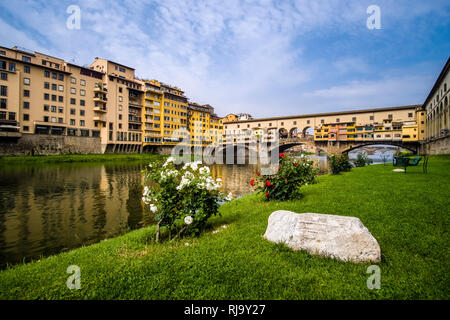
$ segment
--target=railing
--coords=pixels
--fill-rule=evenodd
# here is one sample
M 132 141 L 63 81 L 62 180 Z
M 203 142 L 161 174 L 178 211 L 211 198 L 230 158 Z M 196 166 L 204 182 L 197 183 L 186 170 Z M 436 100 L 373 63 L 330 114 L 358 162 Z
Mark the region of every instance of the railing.
M 139 117 L 131 117 L 131 115 L 128 119 L 129 121 L 136 122 L 141 122 L 141 119 L 143 118 Z

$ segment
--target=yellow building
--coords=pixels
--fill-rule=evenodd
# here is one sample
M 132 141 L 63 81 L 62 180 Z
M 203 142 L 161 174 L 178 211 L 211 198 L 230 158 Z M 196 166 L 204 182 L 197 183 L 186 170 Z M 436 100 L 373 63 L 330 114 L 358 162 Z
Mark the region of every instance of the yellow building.
M 222 118 L 223 123 L 224 122 L 237 122 L 238 120 L 238 119 L 237 115 L 233 114 L 229 114 Z
M 174 145 L 182 141 L 183 137 L 187 136 L 187 106 L 188 100 L 183 91 L 177 87 L 165 84 L 157 80 L 144 80 L 144 120 L 143 131 L 144 137 L 143 146 L 168 145 Z
M 189 111 L 188 124 L 191 137 L 191 144 L 194 146 L 206 146 L 212 144 L 217 144 L 222 143 L 223 131 L 223 125 L 222 123 L 223 119 L 214 114 L 214 108 L 207 104 L 205 105 L 201 105 L 190 101 L 188 107 Z

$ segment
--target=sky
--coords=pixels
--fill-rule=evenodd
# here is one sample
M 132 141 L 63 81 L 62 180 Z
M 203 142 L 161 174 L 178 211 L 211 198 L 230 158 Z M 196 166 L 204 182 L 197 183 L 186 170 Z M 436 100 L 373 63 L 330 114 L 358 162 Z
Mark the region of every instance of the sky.
M 204 0 L 189 1 L 175 0 L 78 0 L 34 0 L 0 0 L 0 46 L 11 47 L 15 45 L 61 58 L 80 65 L 88 65 L 98 56 L 135 68 L 137 77 L 157 80 L 180 87 L 191 101 L 213 106 L 220 117 L 230 113 L 250 113 L 254 118 L 292 115 L 417 104 L 423 103 L 450 54 L 450 0 L 394 0 L 358 0 L 352 1 L 328 0 Z M 366 24 L 374 12 L 366 12 L 370 5 L 376 5 L 380 10 L 380 29 L 369 29 Z M 72 15 L 67 10 L 72 4 L 80 8 L 80 28 L 67 28 L 67 21 Z

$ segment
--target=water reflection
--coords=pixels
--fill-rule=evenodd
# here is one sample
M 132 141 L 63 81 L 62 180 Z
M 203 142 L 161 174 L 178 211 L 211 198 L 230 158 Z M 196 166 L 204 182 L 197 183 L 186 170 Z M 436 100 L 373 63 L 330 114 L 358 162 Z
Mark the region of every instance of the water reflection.
M 70 249 L 76 247 L 93 243 L 105 238 L 111 237 L 152 222 L 152 217 L 145 214 L 140 200 L 142 176 L 140 172 L 144 164 L 135 163 L 104 165 L 74 164 L 35 166 L 5 166 L 0 169 L 0 244 L 0 265 L 17 262 Z

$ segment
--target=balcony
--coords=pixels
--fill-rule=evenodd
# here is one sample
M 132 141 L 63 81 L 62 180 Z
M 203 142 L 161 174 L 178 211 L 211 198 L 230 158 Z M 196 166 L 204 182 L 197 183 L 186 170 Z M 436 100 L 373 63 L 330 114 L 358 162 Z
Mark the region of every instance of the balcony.
M 99 93 L 105 93 L 107 92 L 107 88 L 103 86 L 95 85 L 94 90 L 94 92 Z
M 107 108 L 106 107 L 102 107 L 96 106 L 92 109 L 96 112 L 100 112 L 105 113 L 107 112 Z
M 129 116 L 128 119 L 129 122 L 136 122 L 141 123 L 142 121 L 141 122 L 142 118 L 141 117 Z
M 107 98 L 105 97 L 94 97 L 94 101 L 97 102 L 105 103 L 107 102 Z
M 95 115 L 93 118 L 94 121 L 105 122 L 107 122 L 106 116 L 104 115 Z

